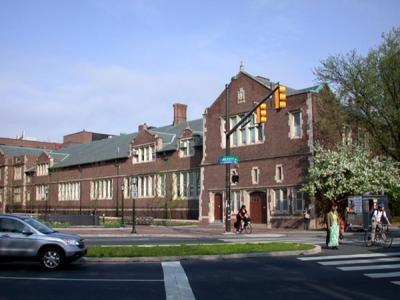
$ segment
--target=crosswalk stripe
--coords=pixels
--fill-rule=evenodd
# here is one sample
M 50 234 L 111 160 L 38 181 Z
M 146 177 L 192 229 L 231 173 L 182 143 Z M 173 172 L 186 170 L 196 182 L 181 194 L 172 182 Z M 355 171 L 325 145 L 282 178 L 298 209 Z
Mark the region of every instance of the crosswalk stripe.
M 366 276 L 372 278 L 381 278 L 396 277 L 400 277 L 400 272 L 390 272 L 388 273 L 377 273 L 363 274 Z
M 361 264 L 376 263 L 383 262 L 387 262 L 400 261 L 400 258 L 374 258 L 372 259 L 365 259 L 345 260 L 334 261 L 322 262 L 317 262 L 320 264 L 325 266 L 344 265 Z
M 304 261 L 328 260 L 340 259 L 353 258 L 360 258 L 377 257 L 398 256 L 400 256 L 400 252 L 389 252 L 387 253 L 370 253 L 360 254 L 340 255 L 323 256 L 303 257 L 298 257 L 299 260 Z
M 376 265 L 362 266 L 344 267 L 338 267 L 339 270 L 346 271 L 353 271 L 368 270 L 391 269 L 395 269 L 400 268 L 400 264 L 393 264 L 391 265 L 387 264 L 385 265 Z

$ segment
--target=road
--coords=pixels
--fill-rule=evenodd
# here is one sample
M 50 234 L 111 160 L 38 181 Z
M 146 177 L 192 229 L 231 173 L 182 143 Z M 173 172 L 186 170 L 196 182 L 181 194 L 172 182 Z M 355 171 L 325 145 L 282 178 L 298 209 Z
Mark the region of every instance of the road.
M 400 247 L 396 244 L 392 249 L 366 248 L 362 243 L 361 235 L 355 234 L 338 250 L 323 249 L 322 253 L 315 256 L 305 257 L 273 257 L 238 259 L 227 259 L 210 261 L 198 260 L 183 260 L 179 262 L 104 264 L 77 262 L 63 270 L 55 272 L 43 272 L 37 263 L 0 263 L 0 300 L 26 300 L 101 299 L 113 300 L 126 299 L 182 299 L 186 300 L 203 299 L 207 300 L 218 299 L 336 299 L 394 299 L 400 291 Z M 298 234 L 288 237 L 255 236 L 252 240 L 287 239 L 306 239 Z M 253 238 L 244 236 L 218 238 L 219 243 L 228 243 L 238 239 L 245 242 Z M 308 234 L 308 238 L 324 243 L 324 234 L 312 235 Z M 150 239 L 136 242 L 145 243 L 156 242 Z M 167 243 L 178 242 L 167 238 L 163 242 Z M 188 242 L 199 243 L 198 239 L 192 239 Z M 89 239 L 89 243 L 97 243 L 95 239 Z M 122 240 L 108 240 L 112 244 Z M 206 241 L 215 242 L 214 237 Z
M 385 251 L 375 248 L 367 249 L 352 245 L 345 245 L 339 250 L 326 250 L 320 256 L 306 257 L 273 257 L 207 261 L 197 260 L 163 263 L 137 263 L 115 264 L 76 263 L 64 270 L 57 272 L 43 272 L 36 263 L 2 263 L 0 270 L 1 300 L 14 300 L 26 299 L 33 300 L 94 299 L 98 300 L 105 299 L 183 299 L 187 300 L 202 299 L 320 299 L 394 299 L 400 290 L 400 248 L 395 248 Z

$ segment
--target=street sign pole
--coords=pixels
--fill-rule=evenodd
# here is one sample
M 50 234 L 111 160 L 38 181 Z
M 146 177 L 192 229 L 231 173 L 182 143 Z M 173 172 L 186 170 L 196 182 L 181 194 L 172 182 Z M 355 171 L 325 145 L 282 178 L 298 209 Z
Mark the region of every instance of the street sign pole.
M 229 86 L 227 83 L 225 86 L 225 115 L 226 113 L 225 122 L 225 157 L 230 157 L 230 136 L 241 126 L 246 122 L 249 122 L 249 118 L 251 118 L 253 114 L 261 104 L 265 103 L 279 88 L 279 82 L 278 85 L 263 99 L 251 110 L 232 128 L 230 128 L 230 117 L 229 92 Z M 226 202 L 225 225 L 225 232 L 231 232 L 231 185 L 230 174 L 231 170 L 230 165 L 232 162 L 228 159 L 223 163 L 226 164 L 225 189 Z
M 226 202 L 225 225 L 225 232 L 231 232 L 231 208 L 230 210 L 231 204 L 231 185 L 230 174 L 231 170 L 229 162 L 226 166 L 225 192 L 226 198 Z M 225 89 L 226 112 L 225 132 L 227 133 L 230 132 L 230 116 L 229 93 L 229 86 L 230 85 L 226 84 Z M 225 152 L 225 156 L 230 156 L 230 135 L 226 134 Z
M 135 201 L 137 197 L 137 177 L 132 177 L 131 193 L 132 199 L 132 230 L 131 232 L 132 234 L 136 233 L 136 220 Z

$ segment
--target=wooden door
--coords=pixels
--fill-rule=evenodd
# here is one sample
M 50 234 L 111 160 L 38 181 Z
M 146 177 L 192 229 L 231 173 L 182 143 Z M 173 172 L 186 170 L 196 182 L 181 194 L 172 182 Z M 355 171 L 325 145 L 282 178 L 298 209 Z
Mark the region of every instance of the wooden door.
M 214 195 L 214 215 L 215 221 L 222 221 L 222 217 L 223 213 L 222 208 L 222 195 L 219 193 L 218 193 Z
M 262 223 L 266 224 L 267 222 L 267 206 L 266 193 L 262 192 L 253 192 L 250 196 L 250 216 L 253 223 Z

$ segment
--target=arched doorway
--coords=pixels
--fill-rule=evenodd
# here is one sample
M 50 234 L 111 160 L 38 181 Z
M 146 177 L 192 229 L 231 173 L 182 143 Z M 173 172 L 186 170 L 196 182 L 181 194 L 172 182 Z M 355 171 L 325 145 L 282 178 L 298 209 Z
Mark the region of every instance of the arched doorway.
M 222 195 L 223 194 L 217 193 L 214 196 L 214 217 L 215 221 L 222 221 L 223 214 Z
M 254 192 L 250 194 L 250 213 L 251 219 L 253 223 L 262 223 L 266 224 L 267 222 L 267 204 L 266 193 L 264 192 Z

